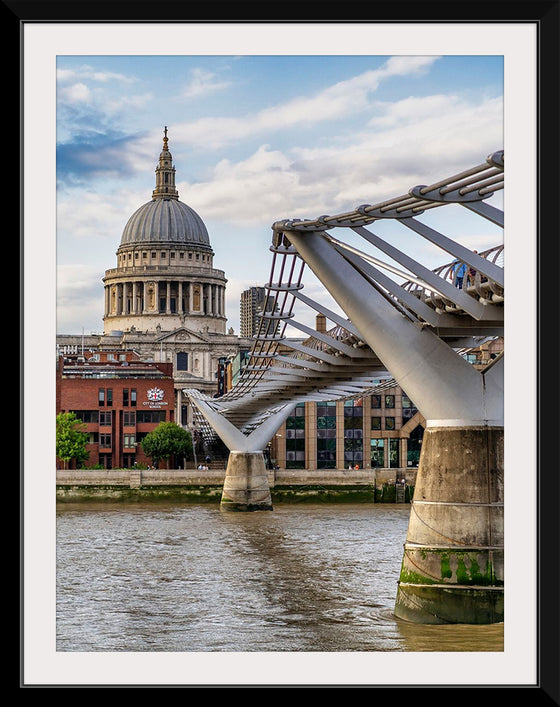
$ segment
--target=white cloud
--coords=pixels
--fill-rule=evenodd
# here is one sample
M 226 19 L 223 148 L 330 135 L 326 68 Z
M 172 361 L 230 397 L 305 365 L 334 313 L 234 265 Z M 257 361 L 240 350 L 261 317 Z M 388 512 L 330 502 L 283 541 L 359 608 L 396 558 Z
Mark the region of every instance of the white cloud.
M 374 107 L 377 114 L 369 121 L 368 126 L 380 129 L 396 126 L 402 127 L 435 116 L 441 116 L 453 109 L 461 101 L 457 96 L 446 94 L 438 94 L 421 97 L 412 96 L 392 103 L 384 102 L 377 102 Z
M 180 193 L 185 195 L 185 199 L 206 219 L 210 218 L 244 224 L 268 223 L 273 216 L 297 207 L 298 201 L 295 196 L 305 200 L 304 190 L 299 184 L 298 175 L 291 168 L 291 162 L 283 153 L 263 145 L 247 159 L 235 163 L 229 160 L 221 160 L 216 166 L 209 182 L 179 186 Z
M 136 78 L 115 72 L 94 71 L 91 67 L 85 66 L 78 69 L 57 69 L 57 101 L 60 108 L 83 106 L 92 111 L 92 116 L 96 115 L 95 110 L 113 118 L 119 112 L 127 111 L 132 112 L 144 108 L 149 101 L 153 100 L 152 94 L 148 92 L 140 95 L 136 95 L 122 91 L 122 84 L 134 83 Z M 65 130 L 63 109 L 58 118 L 58 126 L 59 136 L 72 129 Z
M 502 99 L 490 99 L 474 105 L 459 98 L 436 95 L 378 106 L 378 113 L 361 133 L 324 147 L 314 148 L 293 147 L 289 153 L 271 149 L 269 145 L 262 145 L 247 158 L 236 162 L 229 160 L 219 160 L 207 181 L 189 185 L 185 182 L 179 186 L 181 195 L 206 219 L 217 219 L 239 224 L 271 223 L 276 220 L 296 216 L 313 217 L 325 212 L 331 213 L 364 203 L 372 203 L 404 193 L 413 186 L 453 174 L 484 160 L 489 153 L 502 147 Z
M 57 201 L 57 218 L 59 226 L 58 236 L 63 239 L 67 233 L 72 239 L 89 240 L 92 248 L 96 248 L 96 241 L 107 239 L 118 244 L 127 220 L 137 208 L 147 201 L 149 196 L 129 190 L 124 190 L 119 193 L 113 193 L 109 199 L 107 194 L 79 190 L 60 195 Z M 112 266 L 108 262 L 107 267 Z
M 216 74 L 200 68 L 196 68 L 191 70 L 192 77 L 189 83 L 184 86 L 180 91 L 181 98 L 191 98 L 219 91 L 231 86 L 231 82 L 216 80 Z
M 103 321 L 104 293 L 97 267 L 80 264 L 57 266 L 57 332 L 62 333 L 80 333 L 84 328 L 84 333 L 99 332 L 103 331 Z M 99 323 L 92 326 L 92 322 Z
M 59 68 L 56 73 L 57 81 L 60 82 L 82 80 L 80 81 L 89 80 L 105 83 L 112 81 L 118 81 L 128 83 L 136 81 L 134 77 L 128 76 L 120 73 L 97 71 L 88 66 L 83 66 L 78 69 L 65 69 Z
M 438 57 L 397 57 L 388 60 L 380 69 L 368 71 L 350 79 L 338 82 L 311 96 L 300 96 L 288 101 L 239 118 L 212 117 L 174 127 L 174 140 L 185 145 L 204 145 L 205 149 L 218 149 L 242 139 L 252 138 L 270 131 L 284 130 L 298 126 L 308 126 L 325 121 L 339 119 L 355 114 L 368 106 L 370 98 L 384 78 L 397 75 L 414 74 L 426 69 L 436 61 Z
M 106 101 L 104 105 L 104 109 L 113 113 L 123 110 L 137 110 L 146 107 L 150 102 L 154 100 L 153 94 L 148 92 L 148 93 L 137 95 L 122 95 L 117 98 L 113 98 Z
M 84 83 L 78 82 L 66 87 L 60 88 L 58 94 L 58 99 L 70 104 L 81 103 L 89 103 L 92 98 L 92 92 Z
M 420 56 L 398 56 L 390 57 L 382 69 L 383 74 L 388 76 L 424 73 L 436 61 L 440 58 L 438 55 L 424 55 Z

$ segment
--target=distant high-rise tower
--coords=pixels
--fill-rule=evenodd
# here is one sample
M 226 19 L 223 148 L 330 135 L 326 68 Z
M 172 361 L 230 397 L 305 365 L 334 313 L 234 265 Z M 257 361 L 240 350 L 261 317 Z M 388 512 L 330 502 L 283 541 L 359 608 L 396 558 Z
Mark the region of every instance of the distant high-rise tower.
M 267 300 L 267 295 L 264 287 L 252 287 L 242 292 L 240 304 L 240 337 L 253 337 L 258 333 L 261 320 L 260 314 L 264 313 L 266 305 L 266 311 L 271 311 L 273 304 L 273 299 Z
M 321 333 L 326 333 L 327 329 L 326 322 L 326 318 L 324 314 L 320 313 L 316 315 L 316 330 Z

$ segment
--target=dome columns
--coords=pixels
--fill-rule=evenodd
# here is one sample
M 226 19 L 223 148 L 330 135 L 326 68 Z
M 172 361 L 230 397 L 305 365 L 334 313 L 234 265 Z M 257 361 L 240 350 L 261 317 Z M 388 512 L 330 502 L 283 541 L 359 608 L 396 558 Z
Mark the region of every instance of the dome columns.
M 124 317 L 140 315 L 162 315 L 203 316 L 225 318 L 225 285 L 217 283 L 199 282 L 171 279 L 149 280 L 151 281 L 136 280 L 107 283 L 105 287 L 105 318 Z

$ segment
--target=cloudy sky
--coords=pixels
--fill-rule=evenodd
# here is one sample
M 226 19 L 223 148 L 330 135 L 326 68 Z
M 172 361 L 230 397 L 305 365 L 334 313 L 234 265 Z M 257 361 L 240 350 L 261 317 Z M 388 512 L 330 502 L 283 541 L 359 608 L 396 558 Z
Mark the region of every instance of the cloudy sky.
M 151 197 L 164 126 L 168 128 L 180 199 L 197 211 L 206 224 L 215 253 L 214 266 L 226 272 L 228 325 L 239 331 L 239 295 L 244 288 L 265 283 L 270 265 L 271 224 L 279 219 L 333 214 L 404 193 L 415 184 L 426 184 L 483 162 L 488 154 L 503 148 L 503 56 L 479 55 L 219 55 L 72 55 L 56 57 L 57 289 L 57 330 L 60 334 L 103 331 L 103 273 L 116 265 L 116 253 L 124 226 L 134 211 Z M 461 210 L 462 226 L 444 225 L 436 214 L 423 219 L 454 236 L 468 232 L 466 244 L 479 250 L 501 242 L 501 231 Z M 438 255 L 432 266 L 447 262 Z

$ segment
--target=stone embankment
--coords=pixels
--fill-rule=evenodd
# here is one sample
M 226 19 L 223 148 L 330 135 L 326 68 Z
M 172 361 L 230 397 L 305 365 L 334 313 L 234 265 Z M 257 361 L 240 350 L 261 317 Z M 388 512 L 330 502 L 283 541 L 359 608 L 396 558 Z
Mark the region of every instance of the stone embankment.
M 220 502 L 225 476 L 225 469 L 171 469 L 147 470 L 143 469 L 87 470 L 56 470 L 56 501 L 69 502 L 84 500 L 124 500 L 173 499 Z M 315 500 L 366 502 L 410 502 L 416 480 L 416 469 L 314 470 L 278 469 L 267 472 L 273 502 Z

